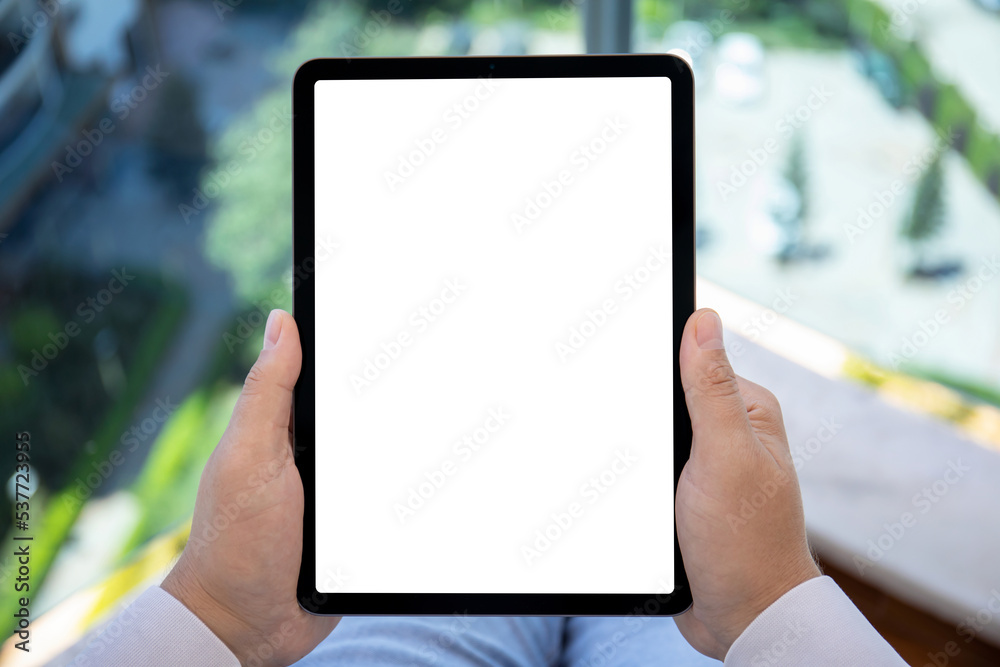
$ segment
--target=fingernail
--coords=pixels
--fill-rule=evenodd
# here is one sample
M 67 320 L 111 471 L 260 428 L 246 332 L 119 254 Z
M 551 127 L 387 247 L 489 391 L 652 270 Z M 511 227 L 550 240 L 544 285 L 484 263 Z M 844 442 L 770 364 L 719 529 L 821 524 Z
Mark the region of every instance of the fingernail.
M 712 310 L 708 310 L 700 316 L 696 323 L 696 338 L 699 348 L 704 349 L 724 349 L 722 322 L 718 314 Z
M 269 315 L 265 329 L 263 347 L 264 351 L 273 348 L 277 343 L 280 336 L 281 328 L 281 322 L 277 310 L 272 310 Z

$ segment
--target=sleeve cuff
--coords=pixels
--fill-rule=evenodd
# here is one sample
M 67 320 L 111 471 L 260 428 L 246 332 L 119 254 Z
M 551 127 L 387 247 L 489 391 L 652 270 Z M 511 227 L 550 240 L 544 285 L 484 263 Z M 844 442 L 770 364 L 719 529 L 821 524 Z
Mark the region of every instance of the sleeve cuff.
M 758 616 L 734 642 L 726 656 L 724 666 L 735 667 L 782 664 L 806 664 L 817 667 L 839 667 L 846 664 L 882 665 L 906 667 L 905 663 L 871 625 L 830 577 L 822 576 L 806 581 L 785 594 Z
M 179 601 L 157 585 L 148 589 L 106 626 L 72 665 L 97 665 L 111 667 L 145 665 L 153 667 L 183 665 L 193 667 L 240 667 L 239 661 L 223 642 L 192 612 Z

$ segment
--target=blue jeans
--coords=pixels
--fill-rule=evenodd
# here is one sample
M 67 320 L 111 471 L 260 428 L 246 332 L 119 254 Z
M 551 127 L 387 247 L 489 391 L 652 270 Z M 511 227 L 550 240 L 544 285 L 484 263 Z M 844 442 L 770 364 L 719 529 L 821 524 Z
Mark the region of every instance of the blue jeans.
M 448 617 L 345 617 L 333 633 L 310 654 L 295 665 L 302 667 L 393 666 L 462 665 L 476 666 L 603 667 L 625 665 L 691 667 L 720 664 L 696 652 L 681 636 L 672 618 L 662 617 L 477 617 L 456 615 Z

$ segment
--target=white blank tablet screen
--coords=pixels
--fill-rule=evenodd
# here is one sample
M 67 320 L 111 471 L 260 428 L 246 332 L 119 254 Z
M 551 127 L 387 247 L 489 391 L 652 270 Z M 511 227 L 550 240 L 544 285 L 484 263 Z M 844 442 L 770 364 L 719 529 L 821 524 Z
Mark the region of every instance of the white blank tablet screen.
M 648 593 L 673 591 L 672 351 L 670 82 L 666 77 L 321 81 L 315 87 L 316 230 L 317 250 L 315 322 L 316 360 L 316 584 L 321 592 L 398 593 Z

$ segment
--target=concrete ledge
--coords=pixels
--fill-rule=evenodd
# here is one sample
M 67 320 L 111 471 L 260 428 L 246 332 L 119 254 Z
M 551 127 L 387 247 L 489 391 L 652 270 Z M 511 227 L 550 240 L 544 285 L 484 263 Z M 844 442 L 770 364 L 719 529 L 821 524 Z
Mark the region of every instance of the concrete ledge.
M 1000 455 L 968 440 L 947 423 L 891 405 L 875 393 L 848 380 L 835 377 L 836 344 L 818 334 L 813 346 L 807 331 L 779 316 L 780 321 L 762 339 L 772 350 L 729 332 L 727 343 L 736 372 L 771 389 L 781 402 L 792 451 L 796 457 L 811 542 L 824 559 L 878 588 L 957 627 L 965 622 L 978 638 L 1000 646 L 1000 531 L 996 514 L 1000 509 Z M 762 309 L 711 285 L 699 282 L 699 305 L 716 307 L 727 326 L 739 330 L 748 317 L 760 316 Z M 811 346 L 819 358 L 818 373 L 788 359 L 785 355 L 808 362 Z

